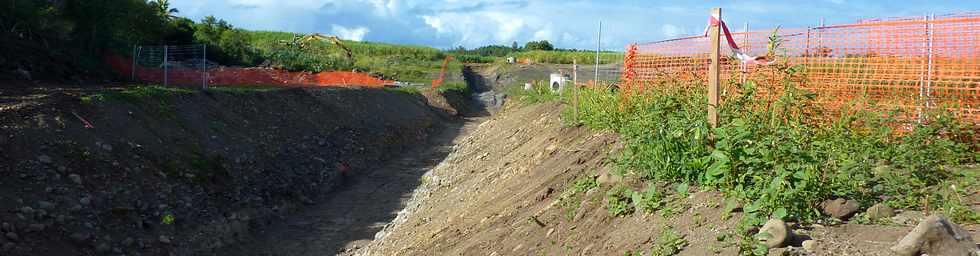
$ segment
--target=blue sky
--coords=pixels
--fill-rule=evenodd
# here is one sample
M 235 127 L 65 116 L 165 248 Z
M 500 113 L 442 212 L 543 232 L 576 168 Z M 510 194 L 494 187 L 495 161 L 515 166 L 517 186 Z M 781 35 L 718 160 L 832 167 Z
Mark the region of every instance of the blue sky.
M 548 40 L 560 48 L 594 49 L 598 20 L 603 22 L 603 49 L 622 50 L 626 44 L 633 42 L 646 42 L 702 33 L 710 7 L 722 7 L 724 19 L 738 32 L 746 21 L 752 29 L 772 28 L 778 25 L 789 28 L 818 25 L 822 17 L 829 24 L 847 23 L 859 18 L 936 14 L 970 11 L 980 11 L 980 1 L 867 0 L 753 1 L 732 0 L 726 1 L 644 1 L 626 0 L 604 1 L 559 0 L 274 0 L 171 0 L 172 7 L 179 9 L 180 15 L 196 20 L 208 15 L 224 19 L 239 27 L 248 29 L 333 34 L 346 39 L 432 46 L 443 49 L 461 45 L 470 48 L 491 44 L 510 45 L 514 40 L 522 44 L 530 40 Z

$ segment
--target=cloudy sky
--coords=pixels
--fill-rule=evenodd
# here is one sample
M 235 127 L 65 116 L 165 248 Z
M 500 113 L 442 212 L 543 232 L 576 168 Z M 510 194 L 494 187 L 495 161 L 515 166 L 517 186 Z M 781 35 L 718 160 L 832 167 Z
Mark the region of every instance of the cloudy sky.
M 980 11 L 980 1 L 874 0 L 747 1 L 739 0 L 715 1 L 650 0 L 646 1 L 626 0 L 588 1 L 578 0 L 171 0 L 172 7 L 179 9 L 180 15 L 196 20 L 208 15 L 227 20 L 238 27 L 250 29 L 310 33 L 315 32 L 336 35 L 346 39 L 432 46 L 443 49 L 461 45 L 470 48 L 491 44 L 510 45 L 514 40 L 522 44 L 530 40 L 549 40 L 558 47 L 588 49 L 595 48 L 597 22 L 603 21 L 603 49 L 620 50 L 628 43 L 654 41 L 703 32 L 709 9 L 716 6 L 723 8 L 725 20 L 739 31 L 747 21 L 750 28 L 793 27 L 816 26 L 823 18 L 827 24 L 847 23 L 859 18 L 936 14 L 969 11 Z

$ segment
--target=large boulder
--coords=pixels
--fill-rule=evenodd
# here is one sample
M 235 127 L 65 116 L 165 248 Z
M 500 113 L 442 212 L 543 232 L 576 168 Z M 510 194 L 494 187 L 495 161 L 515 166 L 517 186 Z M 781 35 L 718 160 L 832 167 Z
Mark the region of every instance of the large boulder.
M 760 228 L 759 233 L 768 233 L 768 236 L 760 236 L 759 240 L 764 243 L 770 248 L 779 248 L 785 246 L 793 237 L 792 231 L 790 230 L 785 222 L 779 219 L 770 219 Z
M 925 254 L 933 256 L 956 255 L 977 255 L 980 251 L 969 233 L 942 215 L 931 215 L 918 224 L 915 228 L 890 249 L 898 255 L 903 256 L 909 256 Z
M 827 200 L 821 203 L 821 207 L 824 213 L 830 216 L 838 219 L 845 220 L 851 217 L 860 210 L 860 205 L 857 201 L 849 199 L 837 198 L 839 199 Z

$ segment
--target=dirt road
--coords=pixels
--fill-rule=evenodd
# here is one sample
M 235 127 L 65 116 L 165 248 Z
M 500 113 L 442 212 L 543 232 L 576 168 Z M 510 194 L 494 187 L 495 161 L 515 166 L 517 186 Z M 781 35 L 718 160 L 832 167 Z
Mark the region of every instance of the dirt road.
M 414 189 L 424 181 L 421 177 L 433 167 L 439 164 L 451 151 L 455 142 L 477 126 L 483 118 L 470 118 L 463 121 L 445 123 L 426 143 L 410 148 L 385 164 L 382 168 L 366 173 L 348 175 L 352 177 L 339 189 L 331 192 L 315 205 L 290 215 L 283 221 L 262 229 L 253 239 L 219 251 L 218 255 L 340 255 L 349 254 L 374 239 L 375 234 L 396 217 L 399 211 L 404 208 Z

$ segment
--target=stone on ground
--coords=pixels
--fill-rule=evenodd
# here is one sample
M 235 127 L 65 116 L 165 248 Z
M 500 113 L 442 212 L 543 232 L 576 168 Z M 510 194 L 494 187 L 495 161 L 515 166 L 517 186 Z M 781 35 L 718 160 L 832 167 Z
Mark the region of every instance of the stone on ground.
M 792 238 L 792 233 L 789 229 L 784 221 L 777 219 L 771 219 L 762 226 L 759 232 L 762 233 L 764 232 L 769 234 L 768 238 L 765 236 L 759 237 L 760 241 L 764 242 L 769 248 L 779 248 L 785 246 L 788 241 Z
M 905 256 L 919 255 L 923 254 L 932 255 L 976 255 L 980 250 L 977 246 L 969 233 L 962 228 L 941 215 L 932 215 L 925 219 L 894 246 L 890 248 L 896 255 Z
M 856 200 L 839 198 L 838 199 L 828 200 L 821 203 L 821 207 L 824 213 L 830 216 L 838 219 L 845 220 L 853 216 L 860 209 L 860 205 Z

